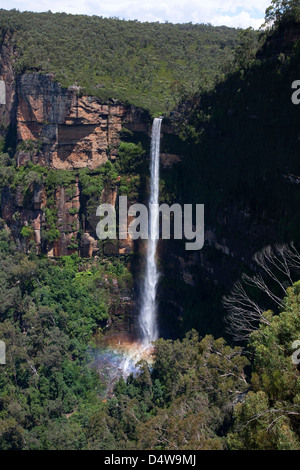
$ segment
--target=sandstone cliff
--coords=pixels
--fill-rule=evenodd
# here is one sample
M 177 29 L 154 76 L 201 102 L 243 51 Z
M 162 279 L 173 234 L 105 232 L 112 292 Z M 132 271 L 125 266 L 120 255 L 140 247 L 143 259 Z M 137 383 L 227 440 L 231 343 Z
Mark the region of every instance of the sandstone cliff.
M 34 163 L 48 166 L 55 169 L 69 170 L 83 168 L 95 169 L 108 160 L 116 158 L 120 141 L 120 131 L 125 124 L 128 128 L 138 128 L 147 133 L 149 123 L 142 111 L 130 106 L 126 106 L 113 101 L 102 103 L 99 99 L 89 96 L 80 96 L 80 89 L 73 87 L 65 89 L 55 82 L 51 76 L 36 73 L 23 75 L 18 79 L 17 88 L 18 101 L 17 110 L 17 134 L 18 142 L 31 141 L 38 143 L 38 150 L 32 158 Z M 24 162 L 20 158 L 19 165 Z
M 0 79 L 4 81 L 6 90 L 6 104 L 0 108 L 4 131 L 14 133 L 17 147 L 15 155 L 17 166 L 21 167 L 29 162 L 55 170 L 77 171 L 86 168 L 94 170 L 109 160 L 113 162 L 117 158 L 121 132 L 124 128 L 133 133 L 146 136 L 149 140 L 151 129 L 151 119 L 148 113 L 138 108 L 111 100 L 104 102 L 98 98 L 82 95 L 79 88 L 75 86 L 66 89 L 54 80 L 54 76 L 37 73 L 30 73 L 15 77 L 13 70 L 14 55 L 12 47 L 3 44 L 0 57 Z M 4 187 L 1 203 L 2 216 L 9 224 L 16 239 L 26 248 L 30 239 L 24 240 L 20 237 L 20 231 L 23 226 L 30 226 L 33 230 L 33 236 L 38 252 L 45 252 L 50 256 L 63 256 L 78 250 L 83 257 L 89 257 L 99 254 L 99 245 L 95 232 L 96 222 L 87 222 L 86 209 L 87 201 L 83 195 L 77 178 L 75 184 L 67 190 L 59 184 L 51 196 L 51 203 L 56 214 L 56 227 L 60 235 L 52 242 L 43 242 L 42 232 L 48 228 L 44 209 L 49 206 L 49 198 L 44 187 L 33 183 L 30 188 L 31 199 L 24 204 L 24 192 L 27 188 L 18 187 L 16 192 Z M 129 238 L 115 243 L 106 243 L 102 248 L 104 255 L 133 253 L 133 243 Z M 117 197 L 117 186 L 112 187 L 108 185 L 94 202 L 94 210 L 100 202 L 107 202 L 115 205 Z M 162 165 L 168 167 L 180 160 L 180 155 L 165 153 L 162 156 Z M 163 129 L 167 135 L 175 131 L 170 124 L 166 124 Z

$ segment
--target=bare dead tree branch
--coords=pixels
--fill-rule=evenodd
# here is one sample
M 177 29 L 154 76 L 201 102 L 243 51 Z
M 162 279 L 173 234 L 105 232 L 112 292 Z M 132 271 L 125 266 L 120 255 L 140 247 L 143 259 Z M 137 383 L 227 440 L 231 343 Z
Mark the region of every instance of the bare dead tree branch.
M 300 255 L 293 243 L 289 244 L 277 244 L 273 246 L 268 245 L 258 252 L 254 254 L 253 258 L 257 267 L 257 274 L 250 276 L 244 273 L 241 280 L 235 283 L 230 295 L 223 297 L 223 304 L 228 312 L 226 319 L 227 329 L 236 341 L 244 341 L 248 339 L 250 334 L 258 329 L 259 324 L 270 324 L 265 314 L 266 308 L 264 301 L 257 301 L 254 296 L 249 293 L 249 288 L 254 289 L 259 293 L 261 298 L 265 298 L 268 304 L 273 308 L 284 309 L 284 298 L 287 292 L 287 288 L 293 284 L 293 275 L 300 271 Z

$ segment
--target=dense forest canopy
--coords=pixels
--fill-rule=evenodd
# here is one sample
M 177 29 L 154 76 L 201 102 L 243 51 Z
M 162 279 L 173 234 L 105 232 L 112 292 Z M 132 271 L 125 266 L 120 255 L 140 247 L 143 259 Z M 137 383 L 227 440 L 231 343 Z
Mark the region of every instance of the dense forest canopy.
M 0 450 L 52 450 L 56 449 L 133 450 L 300 449 L 300 375 L 299 358 L 300 320 L 300 290 L 299 271 L 300 255 L 296 251 L 293 278 L 286 257 L 283 261 L 290 281 L 280 294 L 279 307 L 273 310 L 265 309 L 241 345 L 212 336 L 206 318 L 213 318 L 218 307 L 218 296 L 204 311 L 201 287 L 196 285 L 182 292 L 186 299 L 180 338 L 174 340 L 161 338 L 156 342 L 154 364 L 140 363 L 140 374 L 117 381 L 112 397 L 104 397 L 103 384 L 91 364 L 95 333 L 104 334 L 112 314 L 112 305 L 117 305 L 133 291 L 133 279 L 125 256 L 101 256 L 85 259 L 79 257 L 75 239 L 71 248 L 74 254 L 55 258 L 37 254 L 32 226 L 24 225 L 16 237 L 19 212 L 13 212 L 10 227 L 2 210 L 0 222 L 0 338 L 6 345 L 6 364 L 0 365 Z M 291 103 L 291 82 L 299 77 L 300 41 L 283 51 L 274 50 L 272 43 L 259 58 L 255 56 L 257 34 L 252 31 L 243 31 L 236 49 L 238 31 L 224 27 L 214 28 L 209 25 L 175 25 L 48 13 L 37 14 L 0 10 L 2 41 L 12 41 L 16 51 L 14 66 L 17 73 L 36 71 L 52 72 L 64 86 L 78 84 L 85 92 L 125 100 L 150 109 L 152 113 L 170 110 L 182 96 L 201 90 L 181 124 L 181 143 L 188 151 L 182 165 L 161 172 L 161 195 L 171 202 L 187 196 L 191 202 L 207 202 L 207 220 L 224 206 L 247 210 L 245 236 L 251 221 L 269 223 L 275 230 L 276 240 L 284 241 L 292 235 L 299 245 L 300 237 L 298 215 L 299 151 L 298 107 Z M 3 141 L 0 147 L 0 195 L 23 196 L 24 206 L 31 204 L 33 191 L 43 186 L 48 199 L 44 208 L 45 226 L 41 236 L 51 243 L 59 237 L 57 209 L 54 205 L 54 190 L 62 186 L 71 199 L 76 180 L 88 202 L 107 185 L 137 200 L 142 183 L 139 178 L 146 170 L 145 150 L 140 142 L 130 142 L 133 137 L 128 130 L 118 149 L 118 159 L 93 170 L 57 170 L 33 164 L 17 165 L 15 156 L 2 153 L 9 143 Z M 285 21 L 298 20 L 298 2 L 273 1 L 267 15 L 273 31 Z M 232 257 L 237 274 L 237 258 L 215 251 L 209 246 L 211 257 L 221 264 Z M 214 88 L 210 88 L 234 57 L 235 70 Z M 215 226 L 221 237 L 230 238 L 239 225 L 225 229 L 221 224 Z M 256 301 L 248 275 L 249 302 Z M 263 233 L 257 233 L 258 243 L 265 243 Z M 274 274 L 282 274 L 282 265 L 278 264 Z M 25 151 L 33 142 L 22 142 Z M 218 318 L 217 332 L 223 325 Z M 214 294 L 212 281 L 208 287 Z M 263 286 L 263 277 L 256 277 Z
M 291 21 L 299 21 L 300 17 L 300 6 L 298 0 L 272 0 L 271 5 L 267 8 L 265 18 L 265 25 L 271 25 L 271 27 L 278 27 L 278 26 Z
M 201 24 L 142 23 L 137 21 L 126 21 L 115 18 L 104 18 L 95 16 L 44 13 L 19 12 L 15 10 L 8 11 L 1 9 L 0 14 L 0 25 L 2 40 L 7 34 L 12 35 L 12 40 L 18 54 L 15 61 L 15 67 L 18 72 L 42 71 L 55 74 L 56 79 L 64 86 L 77 85 L 82 87 L 82 92 L 105 98 L 119 99 L 148 109 L 153 113 L 165 113 L 173 108 L 184 94 L 190 95 L 202 88 L 211 87 L 218 76 L 223 74 L 224 70 L 233 59 L 233 50 L 237 43 L 239 30 L 223 26 L 217 27 Z

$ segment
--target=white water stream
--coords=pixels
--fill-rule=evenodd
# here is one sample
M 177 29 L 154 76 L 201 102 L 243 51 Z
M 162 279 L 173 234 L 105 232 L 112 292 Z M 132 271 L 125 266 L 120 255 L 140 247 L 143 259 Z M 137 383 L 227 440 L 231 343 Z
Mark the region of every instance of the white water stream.
M 156 261 L 156 251 L 159 234 L 159 168 L 160 142 L 161 118 L 155 118 L 153 122 L 151 141 L 151 150 L 150 183 L 151 187 L 149 205 L 149 234 L 144 283 L 142 291 L 142 303 L 139 318 L 139 324 L 141 332 L 141 337 L 142 343 L 146 346 L 150 346 L 151 342 L 158 338 L 157 313 L 156 297 L 157 285 L 159 277 Z

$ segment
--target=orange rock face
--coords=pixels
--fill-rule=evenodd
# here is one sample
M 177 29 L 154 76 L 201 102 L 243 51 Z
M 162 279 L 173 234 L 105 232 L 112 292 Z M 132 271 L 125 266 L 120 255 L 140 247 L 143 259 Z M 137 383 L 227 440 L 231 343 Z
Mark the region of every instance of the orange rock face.
M 132 126 L 140 128 L 147 132 L 147 125 L 136 110 L 131 107 L 119 104 L 113 101 L 104 104 L 97 98 L 89 96 L 78 97 L 77 92 L 74 88 L 64 89 L 57 83 L 53 82 L 50 76 L 35 73 L 23 75 L 18 86 L 17 131 L 19 142 L 29 140 L 38 143 L 39 150 L 33 158 L 34 163 L 50 166 L 51 168 L 69 170 L 88 167 L 90 169 L 95 169 L 108 160 L 116 158 L 120 139 L 119 135 L 123 125 L 127 123 Z
M 2 46 L 2 54 L 0 58 L 0 78 L 5 81 L 7 92 L 6 100 L 7 104 L 3 110 L 2 120 L 6 116 L 17 130 L 18 143 L 25 143 L 16 154 L 17 166 L 25 165 L 31 160 L 36 164 L 55 169 L 74 170 L 81 168 L 95 169 L 107 161 L 118 159 L 118 150 L 122 128 L 151 136 L 151 119 L 147 112 L 133 106 L 120 104 L 114 100 L 104 102 L 100 99 L 92 96 L 79 96 L 79 87 L 62 88 L 60 84 L 54 81 L 52 76 L 37 73 L 21 75 L 15 81 L 11 64 L 12 51 Z M 62 256 L 77 251 L 84 257 L 91 257 L 97 254 L 103 255 L 130 254 L 134 249 L 133 242 L 128 235 L 127 239 L 102 243 L 97 239 L 95 231 L 98 220 L 96 216 L 97 203 L 108 203 L 117 206 L 118 187 L 106 187 L 99 196 L 99 202 L 95 201 L 88 205 L 86 199 L 80 192 L 78 182 L 71 187 L 56 186 L 53 193 L 53 208 L 57 218 L 56 225 L 59 235 L 55 241 L 46 242 L 43 233 L 48 227 L 46 214 L 47 194 L 44 187 L 36 187 L 32 192 L 32 201 L 27 201 L 25 209 L 23 192 L 17 190 L 14 196 L 7 191 L 2 194 L 2 216 L 14 227 L 16 238 L 24 224 L 32 227 L 38 252 L 45 252 L 50 256 Z M 179 155 L 162 154 L 162 166 L 169 167 L 181 159 Z M 162 133 L 170 133 L 172 129 L 171 125 L 165 124 Z M 18 220 L 13 220 L 14 212 L 19 213 Z M 128 217 L 128 226 L 133 218 Z

